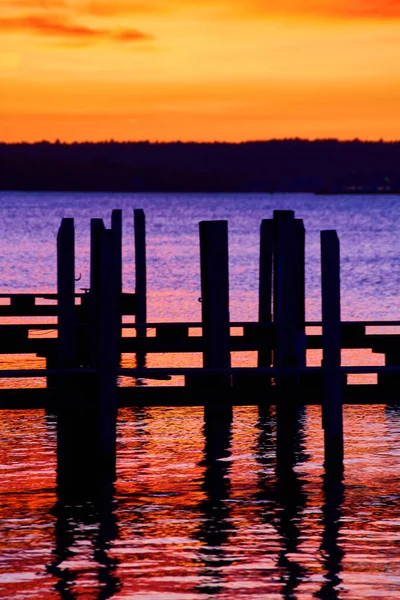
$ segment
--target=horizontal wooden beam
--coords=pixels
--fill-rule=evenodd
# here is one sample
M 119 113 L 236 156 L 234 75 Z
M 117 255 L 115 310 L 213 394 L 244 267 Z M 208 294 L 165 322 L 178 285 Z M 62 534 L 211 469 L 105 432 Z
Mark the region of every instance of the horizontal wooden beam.
M 269 368 L 263 367 L 230 367 L 226 368 L 194 367 L 163 367 L 141 368 L 121 368 L 117 369 L 117 375 L 141 378 L 158 378 L 162 376 L 209 375 L 227 374 L 238 375 L 246 375 L 255 377 L 268 375 L 272 376 L 277 375 L 319 375 L 322 371 L 322 367 L 313 366 L 311 367 L 273 367 Z M 0 370 L 0 378 L 28 378 L 45 377 L 55 375 L 78 375 L 93 374 L 97 372 L 94 368 L 75 368 L 73 369 L 6 369 Z M 340 372 L 344 374 L 365 374 L 388 373 L 400 373 L 400 366 L 344 366 L 340 367 Z

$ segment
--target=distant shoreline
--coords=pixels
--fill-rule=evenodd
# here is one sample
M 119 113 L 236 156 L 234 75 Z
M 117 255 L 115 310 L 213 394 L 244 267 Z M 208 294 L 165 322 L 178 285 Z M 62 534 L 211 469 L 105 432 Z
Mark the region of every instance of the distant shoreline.
M 311 141 L 296 139 L 233 143 L 162 143 L 134 142 L 77 143 L 71 144 L 42 142 L 34 144 L 0 144 L 0 189 L 4 191 L 81 192 L 247 193 L 311 193 L 335 195 L 388 194 L 396 195 L 400 193 L 400 142 L 373 142 L 326 140 Z

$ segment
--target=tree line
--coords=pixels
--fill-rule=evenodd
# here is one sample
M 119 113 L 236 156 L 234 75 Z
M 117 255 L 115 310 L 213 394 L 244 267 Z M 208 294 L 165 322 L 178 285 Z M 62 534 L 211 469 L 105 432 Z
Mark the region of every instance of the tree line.
M 311 141 L 299 139 L 289 139 L 238 143 L 166 143 L 132 142 L 72 143 L 48 142 L 8 144 L 0 142 L 0 190 L 65 191 L 178 192 L 329 192 L 360 188 L 371 191 L 379 189 L 393 190 L 400 189 L 400 142 L 386 142 L 340 141 L 332 139 Z

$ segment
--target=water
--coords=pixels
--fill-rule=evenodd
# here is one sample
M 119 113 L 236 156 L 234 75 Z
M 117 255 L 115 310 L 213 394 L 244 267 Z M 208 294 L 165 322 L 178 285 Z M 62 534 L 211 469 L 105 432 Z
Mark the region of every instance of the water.
M 305 408 L 295 467 L 282 478 L 275 475 L 275 413 L 259 414 L 256 408 L 236 407 L 231 428 L 225 423 L 216 439 L 203 426 L 203 410 L 196 408 L 165 409 L 161 408 L 121 409 L 118 420 L 117 479 L 112 489 L 67 500 L 56 491 L 56 422 L 42 411 L 0 411 L 0 598 L 75 599 L 199 600 L 203 598 L 331 599 L 400 598 L 400 410 L 384 406 L 345 407 L 345 484 L 331 489 L 324 482 L 321 418 L 318 406 Z M 231 318 L 236 320 L 256 318 L 258 235 L 259 220 L 278 208 L 293 208 L 305 222 L 307 233 L 307 315 L 310 320 L 320 316 L 318 230 L 336 228 L 341 239 L 343 318 L 399 319 L 399 244 L 400 202 L 396 197 L 247 196 L 34 194 L 0 193 L 1 291 L 52 291 L 55 287 L 55 237 L 61 216 L 75 216 L 77 227 L 77 273 L 82 273 L 82 287 L 88 284 L 88 228 L 91 215 L 109 219 L 111 208 L 124 208 L 124 289 L 134 290 L 132 224 L 129 215 L 130 207 L 145 208 L 148 226 L 149 292 L 149 318 L 156 320 L 196 320 L 200 317 L 197 224 L 200 219 L 225 218 L 229 219 L 231 282 Z

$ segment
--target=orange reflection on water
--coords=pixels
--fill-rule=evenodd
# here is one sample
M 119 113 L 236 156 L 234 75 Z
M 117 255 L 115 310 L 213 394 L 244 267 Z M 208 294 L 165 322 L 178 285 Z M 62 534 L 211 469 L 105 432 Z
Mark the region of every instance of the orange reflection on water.
M 46 600 L 59 598 L 53 587 L 54 583 L 53 578 L 46 571 L 46 563 L 50 560 L 54 545 L 54 518 L 51 512 L 56 500 L 55 487 L 56 464 L 55 457 L 55 426 L 54 421 L 44 419 L 43 411 L 0 411 L 0 526 L 1 530 L 0 543 L 0 595 L 5 598 L 18 597 L 42 598 Z
M 83 500 L 74 505 L 57 498 L 55 484 L 56 456 L 56 420 L 40 411 L 0 411 L 0 592 L 4 598 L 14 598 L 16 590 L 38 600 L 68 597 L 79 599 L 106 597 L 198 598 L 213 593 L 222 598 L 272 598 L 349 597 L 356 600 L 368 597 L 399 598 L 400 561 L 398 556 L 400 500 L 398 493 L 400 481 L 400 413 L 395 409 L 378 406 L 344 407 L 345 451 L 345 492 L 327 496 L 323 482 L 323 438 L 320 407 L 312 406 L 300 410 L 298 439 L 292 466 L 284 476 L 275 473 L 275 410 L 235 407 L 232 422 L 221 420 L 204 428 L 203 408 L 140 408 L 120 410 L 118 422 L 117 476 L 114 501 L 111 495 L 98 506 Z

